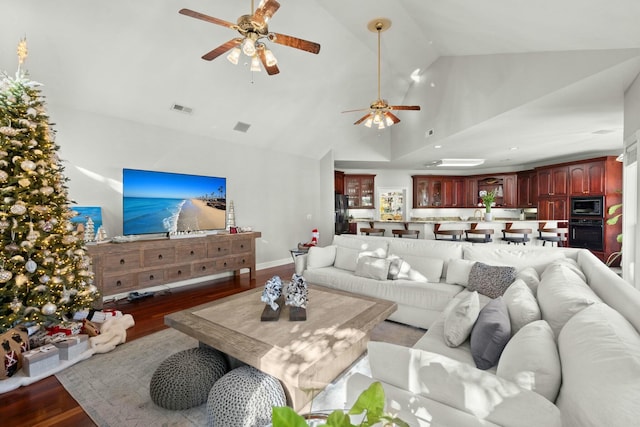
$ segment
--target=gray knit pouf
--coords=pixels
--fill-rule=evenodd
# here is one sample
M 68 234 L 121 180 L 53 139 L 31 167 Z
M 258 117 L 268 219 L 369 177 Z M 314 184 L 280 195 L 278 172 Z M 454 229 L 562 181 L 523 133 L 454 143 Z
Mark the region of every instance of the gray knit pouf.
M 219 379 L 213 386 L 209 394 L 207 402 L 207 420 L 209 426 L 226 427 L 246 427 L 265 426 L 271 423 L 272 406 L 286 406 L 286 398 L 284 390 L 278 379 L 262 372 L 255 368 L 247 365 L 232 370 Z
M 207 401 L 208 394 L 215 382 L 228 372 L 228 365 L 225 356 L 220 352 L 211 348 L 192 348 L 174 354 L 161 363 L 152 376 L 150 384 L 150 393 L 152 401 L 157 405 L 163 408 L 173 410 L 182 410 L 197 406 Z

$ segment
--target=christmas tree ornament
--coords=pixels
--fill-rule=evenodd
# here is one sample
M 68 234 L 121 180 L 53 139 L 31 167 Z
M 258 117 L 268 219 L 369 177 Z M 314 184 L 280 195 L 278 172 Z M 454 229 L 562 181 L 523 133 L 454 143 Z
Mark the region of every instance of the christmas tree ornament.
M 27 178 L 23 178 L 19 180 L 18 183 L 22 188 L 27 187 L 31 185 L 31 181 Z
M 3 171 L 0 171 L 0 182 L 6 182 L 9 176 L 8 176 L 7 172 Z
M 50 281 L 50 277 L 49 276 L 45 274 L 46 275 L 42 275 L 39 279 L 40 283 L 45 284 L 49 282 Z
M 39 285 L 34 288 L 35 293 L 36 292 L 46 292 L 48 288 L 44 285 Z
M 52 231 L 54 225 L 53 224 L 51 221 L 46 221 L 42 226 L 43 231 L 48 232 Z
M 22 307 L 23 305 L 21 301 L 16 297 L 15 296 L 13 300 L 10 304 L 9 302 L 9 307 L 14 313 L 18 313 Z
M 8 220 L 3 219 L 1 220 L 0 221 L 0 232 L 4 232 L 9 226 L 10 224 Z
M 42 313 L 48 316 L 55 314 L 57 307 L 56 305 L 50 302 L 48 302 L 41 308 Z
M 13 277 L 13 273 L 12 273 L 9 271 L 4 269 L 4 266 L 0 267 L 0 283 L 6 283 Z
M 52 187 L 48 186 L 42 186 L 44 187 L 40 188 L 40 192 L 44 195 L 47 196 L 51 195 L 54 191 L 54 190 Z
M 33 273 L 36 271 L 37 267 L 37 263 L 30 258 L 29 258 L 27 262 L 25 264 L 25 268 L 29 273 Z
M 19 287 L 26 285 L 29 281 L 27 276 L 23 274 L 18 274 L 15 278 L 15 284 L 18 288 Z
M 36 165 L 33 161 L 29 160 L 25 160 L 21 162 L 20 167 L 25 171 L 33 171 L 36 169 Z
M 38 239 L 40 235 L 40 233 L 34 230 L 33 223 L 30 222 L 29 225 L 29 232 L 27 235 L 27 240 L 32 241 L 32 242 Z
M 5 250 L 11 252 L 16 252 L 20 250 L 20 248 L 17 243 L 13 242 L 5 246 Z
M 15 204 L 11 206 L 10 211 L 12 214 L 17 215 L 22 215 L 26 213 L 27 211 L 26 207 L 22 204 Z

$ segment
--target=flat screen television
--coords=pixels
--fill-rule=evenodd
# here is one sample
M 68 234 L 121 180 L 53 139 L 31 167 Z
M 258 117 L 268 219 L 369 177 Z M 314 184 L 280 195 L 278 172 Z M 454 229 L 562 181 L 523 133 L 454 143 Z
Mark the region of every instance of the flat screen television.
M 226 225 L 226 178 L 132 169 L 123 169 L 123 235 L 131 235 L 213 230 L 224 229 Z

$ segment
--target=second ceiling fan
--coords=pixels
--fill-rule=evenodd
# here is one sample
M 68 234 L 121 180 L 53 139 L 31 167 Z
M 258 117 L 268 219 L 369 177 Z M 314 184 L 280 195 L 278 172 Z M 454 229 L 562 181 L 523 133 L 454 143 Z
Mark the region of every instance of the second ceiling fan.
M 263 0 L 254 13 L 254 1 L 251 0 L 251 14 L 239 16 L 236 24 L 200 13 L 186 8 L 181 9 L 178 13 L 235 30 L 243 37 L 237 37 L 226 42 L 202 56 L 202 59 L 210 61 L 227 52 L 232 51 L 227 57 L 231 63 L 237 64 L 240 54 L 243 53 L 252 59 L 251 66 L 251 71 L 260 71 L 260 62 L 270 76 L 279 73 L 275 57 L 262 41 L 265 39 L 280 44 L 316 54 L 320 52 L 320 44 L 282 34 L 269 31 L 268 22 L 281 5 L 275 0 Z
M 387 101 L 381 98 L 380 91 L 380 75 L 381 61 L 380 48 L 381 32 L 386 31 L 391 25 L 391 21 L 386 18 L 377 18 L 368 23 L 367 28 L 373 32 L 377 32 L 378 38 L 378 98 L 371 103 L 369 108 L 343 111 L 343 113 L 362 111 L 370 110 L 368 113 L 354 123 L 354 125 L 358 125 L 362 123 L 367 127 L 372 127 L 374 124 L 379 130 L 384 128 L 400 122 L 400 119 L 390 111 L 397 110 L 420 110 L 420 106 L 389 105 Z

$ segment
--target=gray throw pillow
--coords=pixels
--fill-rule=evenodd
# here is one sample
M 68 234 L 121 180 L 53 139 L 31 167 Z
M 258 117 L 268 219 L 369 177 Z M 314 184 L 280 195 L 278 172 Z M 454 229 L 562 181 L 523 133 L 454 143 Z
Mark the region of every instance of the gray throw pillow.
M 508 266 L 492 266 L 477 261 L 471 268 L 468 282 L 467 289 L 471 291 L 475 291 L 491 298 L 496 298 L 504 294 L 504 293 L 511 283 L 513 283 L 516 277 L 516 268 Z
M 480 312 L 477 320 L 472 329 L 470 336 L 470 347 L 473 359 L 478 368 L 484 370 L 489 369 L 497 364 L 503 351 L 511 336 L 511 329 L 509 316 L 507 307 L 501 296 L 489 302 Z

